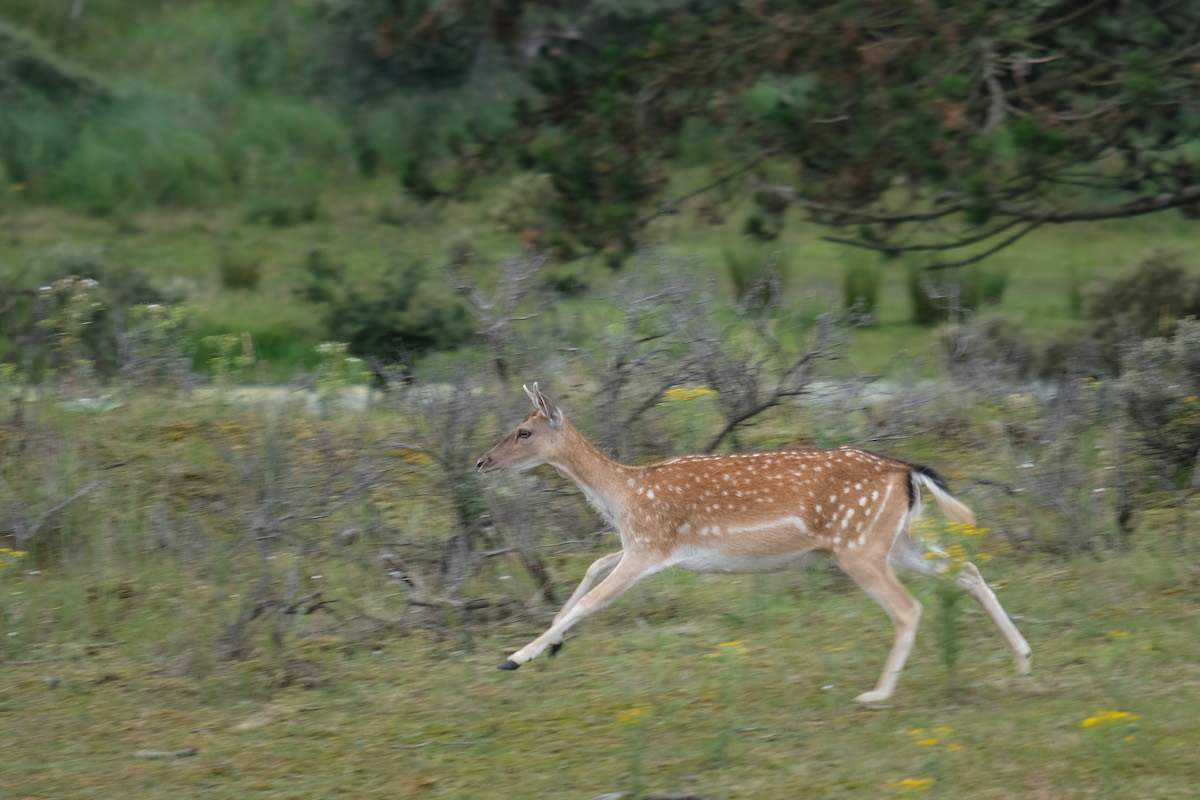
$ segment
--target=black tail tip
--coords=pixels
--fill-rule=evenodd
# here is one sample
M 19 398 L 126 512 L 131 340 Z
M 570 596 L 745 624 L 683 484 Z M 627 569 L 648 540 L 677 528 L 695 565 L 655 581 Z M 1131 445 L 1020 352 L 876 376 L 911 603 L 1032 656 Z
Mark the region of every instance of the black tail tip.
M 516 662 L 510 659 L 509 659 L 499 666 L 499 669 L 504 670 L 510 671 L 518 669 L 518 667 L 521 665 Z
M 562 649 L 564 642 L 557 642 L 550 645 L 549 656 L 554 657 Z

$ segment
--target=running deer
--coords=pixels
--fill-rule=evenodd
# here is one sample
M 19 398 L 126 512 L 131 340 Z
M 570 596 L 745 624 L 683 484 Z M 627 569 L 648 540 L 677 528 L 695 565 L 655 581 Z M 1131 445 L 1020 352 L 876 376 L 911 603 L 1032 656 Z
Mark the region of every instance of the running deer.
M 973 512 L 952 496 L 943 480 L 931 469 L 852 448 L 831 450 L 795 449 L 732 455 L 684 456 L 645 466 L 624 466 L 609 459 L 590 443 L 534 384 L 524 389 L 536 407 L 517 428 L 476 462 L 481 473 L 505 469 L 527 470 L 548 463 L 577 484 L 591 503 L 619 533 L 622 549 L 595 561 L 547 631 L 511 655 L 499 668 L 513 671 L 550 647 L 552 655 L 562 646 L 564 633 L 579 621 L 605 607 L 641 579 L 672 566 L 703 572 L 749 573 L 781 571 L 798 566 L 817 554 L 827 554 L 888 612 L 896 628 L 895 641 L 875 688 L 856 697 L 864 706 L 882 702 L 891 695 L 911 649 L 923 607 L 896 578 L 893 565 L 930 576 L 948 568 L 946 553 L 923 544 L 910 532 L 910 524 L 921 515 L 921 487 L 927 488 L 949 519 L 973 525 Z M 1025 675 L 1031 668 L 1031 650 L 973 564 L 965 562 L 956 573 L 957 584 L 981 605 L 1014 652 L 1017 671 Z

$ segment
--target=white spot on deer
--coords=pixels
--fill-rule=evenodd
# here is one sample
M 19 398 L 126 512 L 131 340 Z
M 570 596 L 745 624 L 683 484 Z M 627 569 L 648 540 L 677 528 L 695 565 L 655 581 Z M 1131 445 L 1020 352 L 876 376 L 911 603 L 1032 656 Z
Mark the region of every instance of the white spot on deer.
M 835 494 L 831 494 L 829 498 L 829 500 L 831 503 L 836 501 L 837 497 L 837 495 Z
M 873 490 L 871 495 L 871 499 L 873 500 L 877 500 L 879 496 L 879 492 L 877 490 Z
M 690 523 L 686 522 L 678 527 L 678 532 L 685 535 L 691 532 L 691 527 Z
M 635 479 L 631 477 L 627 479 L 627 484 L 632 488 L 635 484 Z
M 859 498 L 859 506 L 865 506 L 867 502 L 867 500 L 866 496 L 864 496 Z
M 715 536 L 721 536 L 721 531 L 718 525 L 713 525 L 711 528 L 711 534 Z
M 648 499 L 653 499 L 655 498 L 655 494 L 653 489 L 652 489 L 648 491 L 646 495 Z
M 641 496 L 644 492 L 644 487 L 638 487 L 637 490 L 637 494 Z

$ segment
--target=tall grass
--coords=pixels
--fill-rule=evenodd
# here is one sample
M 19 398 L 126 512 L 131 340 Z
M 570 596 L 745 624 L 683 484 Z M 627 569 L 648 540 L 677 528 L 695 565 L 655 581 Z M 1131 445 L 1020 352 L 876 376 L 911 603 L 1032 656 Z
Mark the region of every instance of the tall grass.
M 272 2 L 173 4 L 124 2 L 92 14 L 93 3 L 68 34 L 56 18 L 28 5 L 19 5 L 17 17 L 49 33 L 76 62 L 63 61 L 47 46 L 19 31 L 15 34 L 38 58 L 61 67 L 88 85 L 107 87 L 111 95 L 105 104 L 81 111 L 80 96 L 23 93 L 14 113 L 0 114 L 0 171 L 7 181 L 23 184 L 29 200 L 99 215 L 157 206 L 209 207 L 239 197 L 251 203 L 251 216 L 288 222 L 312 218 L 325 188 L 365 174 L 402 172 L 415 157 L 442 159 L 455 149 L 449 132 L 470 125 L 487 139 L 506 118 L 510 88 L 494 86 L 436 93 L 400 92 L 386 102 L 359 109 L 355 93 L 325 55 L 329 48 L 320 19 L 308 5 Z

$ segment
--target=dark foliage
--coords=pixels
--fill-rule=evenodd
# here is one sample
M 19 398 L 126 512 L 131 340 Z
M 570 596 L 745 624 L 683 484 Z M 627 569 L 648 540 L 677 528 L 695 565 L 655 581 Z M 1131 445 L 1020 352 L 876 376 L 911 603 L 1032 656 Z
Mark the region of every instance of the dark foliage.
M 1134 346 L 1144 337 L 1171 336 L 1181 317 L 1200 316 L 1200 272 L 1188 269 L 1179 253 L 1158 251 L 1148 254 L 1129 273 L 1109 278 L 1100 278 L 1083 288 L 1082 310 L 1088 324 L 1064 332 L 1050 341 L 1044 350 L 1042 372 L 1047 375 L 1069 372 L 1092 375 L 1117 374 L 1123 347 Z
M 320 250 L 313 250 L 304 261 L 305 281 L 297 291 L 303 298 L 317 306 L 325 328 L 333 338 L 348 343 L 354 355 L 392 361 L 436 350 L 452 349 L 471 340 L 475 332 L 468 310 L 447 282 L 438 279 L 431 268 L 420 262 L 399 262 L 376 276 L 348 277 L 345 267 Z
M 954 4 L 771 0 L 759 3 L 669 3 L 637 8 L 598 2 L 574 5 L 576 26 L 515 25 L 513 19 L 535 20 L 542 3 L 486 5 L 495 39 L 520 52 L 537 99 L 514 101 L 512 146 L 519 165 L 549 174 L 564 199 L 555 212 L 589 246 L 609 246 L 639 220 L 639 207 L 665 186 L 664 160 L 676 156 L 680 132 L 698 125 L 720 131 L 725 179 L 765 162 L 794 168 L 795 186 L 771 188 L 771 200 L 798 204 L 816 221 L 839 229 L 835 240 L 885 253 L 922 252 L 931 268 L 973 263 L 1044 224 L 1195 208 L 1200 200 L 1200 169 L 1182 148 L 1200 129 L 1195 110 L 1200 84 L 1192 55 L 1200 7 L 1191 3 L 1074 2 Z M 749 227 L 757 236 L 771 233 L 762 215 Z M 457 17 L 464 23 L 485 4 L 468 4 Z M 422 29 L 425 20 L 407 23 L 406 37 Z

